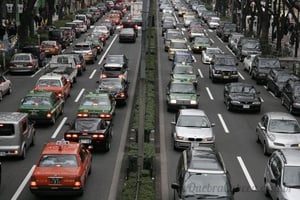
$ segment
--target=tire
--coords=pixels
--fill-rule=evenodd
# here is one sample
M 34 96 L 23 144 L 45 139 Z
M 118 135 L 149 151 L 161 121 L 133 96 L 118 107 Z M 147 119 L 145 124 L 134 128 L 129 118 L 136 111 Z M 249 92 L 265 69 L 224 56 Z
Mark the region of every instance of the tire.
M 266 87 L 267 91 L 270 91 L 269 83 L 267 81 Z
M 51 120 L 51 124 L 54 125 L 56 121 L 56 120 L 55 116 L 52 116 Z
M 34 146 L 35 144 L 35 132 L 32 138 L 32 142 L 31 140 L 30 146 Z
M 269 150 L 266 144 L 266 142 L 264 142 L 263 145 L 263 152 L 265 156 L 269 156 L 270 154 Z
M 293 113 L 293 107 L 291 103 L 289 106 L 289 111 L 292 115 Z
M 89 171 L 88 170 L 88 175 L 91 175 L 92 171 L 92 166 L 91 164 Z
M 105 152 L 109 152 L 111 147 L 111 141 L 109 140 L 110 141 L 106 143 L 105 148 Z
M 269 191 L 266 186 L 266 183 L 264 183 L 264 194 L 266 197 L 270 197 L 270 195 Z M 264 182 L 265 182 L 265 181 L 264 180 Z
M 232 109 L 230 104 L 227 100 L 226 105 L 226 109 L 229 111 L 233 110 Z
M 257 133 L 256 143 L 260 144 L 261 142 Z
M 12 92 L 12 89 L 10 85 L 7 93 L 9 96 Z
M 284 97 L 281 97 L 281 103 L 284 107 Z
M 20 156 L 20 159 L 23 160 L 26 158 L 26 148 L 24 145 L 23 150 Z

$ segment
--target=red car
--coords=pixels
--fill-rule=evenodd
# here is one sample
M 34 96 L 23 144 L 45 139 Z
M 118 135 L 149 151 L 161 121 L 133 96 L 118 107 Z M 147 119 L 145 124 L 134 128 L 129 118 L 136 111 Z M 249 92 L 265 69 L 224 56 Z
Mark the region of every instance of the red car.
M 34 170 L 31 176 L 29 185 L 31 193 L 38 195 L 54 195 L 59 194 L 68 195 L 81 195 L 83 194 L 87 178 L 91 174 L 92 164 L 92 156 L 90 151 L 83 145 L 79 143 L 71 142 L 64 140 L 54 142 L 50 142 L 45 145 L 37 162 Z

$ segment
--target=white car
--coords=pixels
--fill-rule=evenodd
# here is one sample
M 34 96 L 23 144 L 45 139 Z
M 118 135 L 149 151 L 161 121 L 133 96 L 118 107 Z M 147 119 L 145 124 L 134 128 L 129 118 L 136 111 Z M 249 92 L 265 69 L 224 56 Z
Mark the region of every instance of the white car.
M 244 66 L 244 70 L 250 73 L 252 69 L 252 65 L 253 61 L 257 54 L 252 54 L 248 55 L 248 56 L 244 58 L 243 64 Z
M 9 94 L 11 94 L 12 90 L 12 85 L 11 81 L 7 79 L 4 75 L 0 75 L 0 101 L 2 101 L 4 95 Z
M 209 19 L 207 21 L 208 26 L 210 29 L 214 29 L 220 26 L 220 18 L 218 17 L 209 17 Z
M 224 53 L 220 48 L 216 47 L 207 47 L 206 49 L 201 52 L 201 57 L 202 63 L 206 64 L 210 64 L 210 63 L 212 59 L 213 55 L 220 54 L 224 54 Z
M 79 29 L 81 33 L 83 33 L 87 32 L 87 26 L 83 20 L 73 20 L 72 22 L 77 24 L 78 25 L 78 29 Z
M 189 26 L 192 21 L 195 21 L 195 16 L 194 15 L 190 15 L 186 14 L 183 16 L 184 20 L 184 26 L 187 27 Z
M 107 40 L 110 36 L 110 32 L 107 27 L 108 26 L 104 26 L 100 25 L 101 26 L 94 26 L 93 33 L 94 34 L 100 33 L 104 33 L 104 34 Z

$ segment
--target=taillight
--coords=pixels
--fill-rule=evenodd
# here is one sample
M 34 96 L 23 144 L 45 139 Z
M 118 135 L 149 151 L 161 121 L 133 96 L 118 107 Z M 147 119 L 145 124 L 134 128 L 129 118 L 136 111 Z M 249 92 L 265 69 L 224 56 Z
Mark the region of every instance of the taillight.
M 16 65 L 12 63 L 11 62 L 9 66 L 11 67 L 15 67 Z
M 109 114 L 100 114 L 100 118 L 110 118 L 112 116 Z
M 102 139 L 105 138 L 105 135 L 101 134 L 100 135 L 98 134 L 93 134 L 92 137 L 94 138 L 98 138 Z
M 37 184 L 36 180 L 34 176 L 32 176 L 30 182 L 30 187 L 36 187 L 37 185 Z
M 52 116 L 52 114 L 48 112 L 46 115 L 46 118 L 51 118 Z
M 90 51 L 86 54 L 91 55 L 93 55 L 93 53 L 94 52 Z
M 88 117 L 89 116 L 88 113 L 79 113 L 78 112 L 77 117 Z
M 107 75 L 106 74 L 102 74 L 101 77 L 102 78 L 107 78 Z
M 125 78 L 123 74 L 118 75 L 119 78 L 121 79 Z
M 78 138 L 78 134 L 66 134 L 65 137 L 70 139 L 73 138 Z
M 27 63 L 26 66 L 31 67 L 34 65 L 31 63 Z
M 76 64 L 77 69 L 78 68 L 81 68 L 83 66 L 80 64 Z

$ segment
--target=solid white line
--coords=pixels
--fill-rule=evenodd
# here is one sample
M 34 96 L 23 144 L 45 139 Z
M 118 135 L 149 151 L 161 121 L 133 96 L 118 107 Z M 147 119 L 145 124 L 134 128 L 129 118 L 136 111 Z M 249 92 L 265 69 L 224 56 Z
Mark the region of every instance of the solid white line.
M 198 69 L 198 72 L 201 78 L 205 78 L 204 77 L 200 69 Z
M 255 191 L 257 190 L 255 185 L 245 165 L 241 157 L 239 156 L 237 156 L 237 158 L 242 169 L 245 176 L 247 180 L 249 185 L 250 185 L 251 190 Z
M 82 95 L 85 90 L 85 88 L 82 88 L 81 90 L 74 101 L 74 102 L 78 102 Z
M 36 166 L 37 165 L 33 165 L 32 167 L 24 179 L 21 184 L 18 188 L 17 191 L 16 191 L 11 199 L 12 200 L 17 200 L 20 194 L 28 182 L 31 177 L 32 174 Z
M 108 47 L 99 61 L 98 64 L 101 64 L 106 55 L 109 51 L 111 47 L 116 39 L 118 35 L 115 35 L 112 41 Z
M 214 44 L 214 40 L 212 39 L 209 40 L 213 43 L 211 44 Z
M 260 96 L 261 102 L 264 102 L 263 98 L 261 97 Z M 274 97 L 276 98 L 275 95 Z
M 89 79 L 92 79 L 96 72 L 96 70 L 95 68 L 89 77 Z
M 226 45 L 227 46 L 225 46 L 232 55 L 235 55 L 233 51 Z
M 197 61 L 196 59 L 192 54 L 192 57 L 194 61 L 195 64 Z
M 55 131 L 51 137 L 52 139 L 56 138 L 56 137 L 61 129 L 62 127 L 65 123 L 67 119 L 67 117 L 64 117 L 63 119 Z
M 206 86 L 206 90 L 211 100 L 215 100 L 214 99 L 211 93 L 209 88 L 207 87 Z
M 246 80 L 245 79 L 239 71 L 238 74 L 242 80 Z
M 225 132 L 225 133 L 229 133 L 229 131 L 225 122 L 221 114 L 218 114 L 218 117 L 222 125 Z

